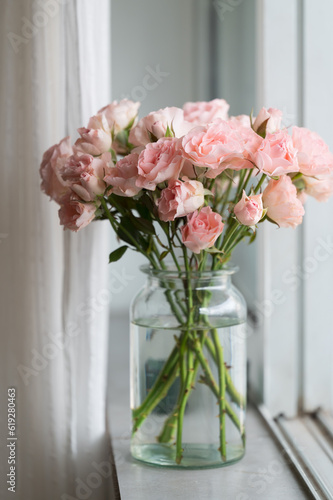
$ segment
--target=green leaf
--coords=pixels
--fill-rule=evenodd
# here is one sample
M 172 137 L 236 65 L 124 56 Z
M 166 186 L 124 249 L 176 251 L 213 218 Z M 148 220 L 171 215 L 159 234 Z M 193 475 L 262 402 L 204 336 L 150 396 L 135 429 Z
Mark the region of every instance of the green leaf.
M 110 150 L 113 163 L 115 163 L 116 165 L 117 161 L 117 156 L 115 151 L 113 151 L 115 150 L 111 148 Z
M 165 135 L 165 137 L 174 137 L 174 135 L 172 131 L 169 126 L 168 124 L 167 129 Z
M 121 144 L 126 147 L 128 142 L 128 132 L 124 130 L 121 130 L 116 136 L 115 140 Z
M 131 220 L 137 229 L 142 232 L 146 234 L 153 235 L 155 235 L 155 229 L 151 221 L 145 219 L 141 217 L 137 218 L 133 216 Z
M 117 230 L 117 234 L 120 239 L 133 246 L 134 246 L 133 238 L 135 240 L 137 240 L 139 235 L 128 216 L 125 216 L 120 219 L 120 222 Z
M 129 247 L 125 245 L 125 246 L 120 247 L 110 253 L 109 258 L 109 263 L 115 262 L 121 259 L 121 258 L 124 254 L 128 248 Z
M 261 221 L 265 220 L 268 209 L 266 208 L 264 208 L 262 214 L 262 216 L 259 222 L 263 222 Z
M 169 234 L 169 225 L 171 224 L 165 221 L 160 220 L 158 221 L 160 226 L 164 232 L 168 237 Z
M 268 216 L 266 213 L 266 217 L 268 221 L 276 225 L 280 228 L 279 224 L 273 220 L 269 217 Z
M 151 132 L 147 129 L 147 132 L 150 142 L 157 142 L 158 140 L 158 138 Z
M 303 174 L 300 172 L 297 173 L 293 175 L 293 174 L 290 176 L 293 182 L 303 177 Z
M 253 243 L 256 238 L 257 234 L 257 231 L 254 231 L 249 240 L 248 244 L 249 244 Z
M 203 250 L 205 251 L 212 254 L 223 254 L 224 252 L 220 250 L 215 247 L 210 247 L 212 248 L 207 248 Z
M 136 208 L 136 201 L 131 197 L 124 197 L 113 194 L 111 194 L 108 198 L 109 203 L 114 207 L 119 209 L 117 210 L 121 212 L 124 211 L 129 211 Z
M 258 128 L 257 132 L 256 133 L 263 138 L 265 138 L 266 134 L 266 129 L 269 118 L 265 119 Z
M 127 131 L 128 131 L 132 128 L 137 117 L 137 114 L 128 124 L 125 129 Z
M 138 204 L 137 203 L 136 209 L 140 216 L 145 219 L 151 221 L 152 219 L 152 214 L 150 210 L 142 203 L 140 203 L 141 200 L 140 199 Z
M 159 261 L 161 261 L 169 254 L 169 250 L 166 250 L 162 252 L 159 258 Z
M 250 124 L 252 129 L 253 129 L 253 108 L 252 108 L 249 116 L 250 120 Z
M 154 202 L 151 198 L 147 193 L 145 193 L 140 197 L 140 201 L 148 210 L 148 211 L 156 217 L 158 216 L 158 213 L 157 208 Z M 139 210 L 138 211 L 140 214 Z
M 211 192 L 210 190 L 205 188 L 204 191 L 204 195 L 207 196 L 213 196 L 212 190 Z

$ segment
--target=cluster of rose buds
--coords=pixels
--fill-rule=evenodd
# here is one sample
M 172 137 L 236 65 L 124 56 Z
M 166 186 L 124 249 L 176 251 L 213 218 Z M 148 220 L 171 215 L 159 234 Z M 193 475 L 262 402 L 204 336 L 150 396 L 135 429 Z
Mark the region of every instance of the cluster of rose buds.
M 95 218 L 100 206 L 101 195 L 107 200 L 111 194 L 121 197 L 132 197 L 139 204 L 143 194 L 148 193 L 156 209 L 155 217 L 167 224 L 183 217 L 183 222 L 179 230 L 183 244 L 195 253 L 213 247 L 224 229 L 226 218 L 230 217 L 240 225 L 252 228 L 265 219 L 282 227 L 295 227 L 303 221 L 305 199 L 308 194 L 320 201 L 326 201 L 333 192 L 333 156 L 324 141 L 315 133 L 305 128 L 292 127 L 291 131 L 281 127 L 282 114 L 280 110 L 262 108 L 255 119 L 246 115 L 228 117 L 229 106 L 224 99 L 215 99 L 209 102 L 186 103 L 183 108 L 169 107 L 151 113 L 138 121 L 138 103 L 124 99 L 106 106 L 90 119 L 86 128 L 78 128 L 80 136 L 72 147 L 68 137 L 45 152 L 40 169 L 43 191 L 60 205 L 59 214 L 61 224 L 74 231 L 83 228 Z M 230 199 L 222 207 L 217 201 L 230 194 Z M 257 182 L 258 189 L 253 189 Z

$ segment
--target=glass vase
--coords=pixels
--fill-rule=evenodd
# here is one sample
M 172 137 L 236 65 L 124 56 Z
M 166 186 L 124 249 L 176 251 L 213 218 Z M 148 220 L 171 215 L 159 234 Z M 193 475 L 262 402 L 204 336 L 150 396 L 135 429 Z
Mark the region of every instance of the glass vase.
M 132 456 L 141 461 L 159 466 L 193 468 L 217 467 L 227 465 L 239 460 L 243 456 L 245 449 L 246 365 L 246 304 L 240 292 L 233 286 L 231 281 L 235 268 L 216 271 L 194 272 L 180 272 L 172 270 L 156 270 L 144 265 L 141 270 L 147 275 L 146 284 L 134 299 L 131 308 L 131 334 L 130 343 L 132 431 L 131 448 Z

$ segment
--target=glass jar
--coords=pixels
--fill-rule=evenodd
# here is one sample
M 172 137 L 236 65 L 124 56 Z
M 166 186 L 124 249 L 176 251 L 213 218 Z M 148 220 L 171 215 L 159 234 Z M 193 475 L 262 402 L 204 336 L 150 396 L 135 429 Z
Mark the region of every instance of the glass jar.
M 193 272 L 180 272 L 172 270 L 156 270 L 144 265 L 141 269 L 147 276 L 147 282 L 134 299 L 131 308 L 131 405 L 133 422 L 131 445 L 132 456 L 141 461 L 161 466 L 192 468 L 217 467 L 235 462 L 243 456 L 245 449 L 246 361 L 246 304 L 240 292 L 232 285 L 231 278 L 236 268 L 215 271 Z

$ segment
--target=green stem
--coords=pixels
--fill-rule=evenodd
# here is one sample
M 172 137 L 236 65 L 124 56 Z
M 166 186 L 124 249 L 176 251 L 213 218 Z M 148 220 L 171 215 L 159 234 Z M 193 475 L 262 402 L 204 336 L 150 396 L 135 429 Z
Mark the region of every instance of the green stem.
M 179 358 L 179 349 L 176 344 L 169 356 L 169 357 L 160 372 L 153 386 L 142 404 L 138 408 L 133 409 L 132 414 L 134 419 L 138 418 L 141 414 L 148 414 L 147 408 L 151 406 L 151 402 L 156 400 L 156 397 L 160 395 L 163 390 L 164 384 L 172 377 L 173 377 L 176 371 Z M 155 405 L 158 404 L 158 400 Z
M 241 395 L 234 385 L 229 371 L 226 366 L 225 374 L 226 382 L 226 389 L 232 401 L 236 403 L 240 408 L 245 408 L 246 404 L 245 398 Z M 210 353 L 213 360 L 217 363 L 215 348 L 213 343 L 211 339 L 207 337 L 206 341 L 206 345 Z
M 162 386 L 161 384 L 158 392 L 154 391 L 154 396 L 151 401 L 145 400 L 144 411 L 141 411 L 138 417 L 134 417 L 134 423 L 132 433 L 133 435 L 137 431 L 146 418 L 153 410 L 157 405 L 167 394 L 170 388 L 175 380 L 177 376 L 178 371 L 176 366 L 176 368 L 168 378 L 167 380 L 163 380 Z
M 216 210 L 223 216 L 225 209 L 228 203 L 230 192 L 232 188 L 233 183 L 233 179 L 230 179 L 229 177 L 228 181 L 229 181 L 227 189 L 225 191 L 222 196 L 220 200 L 217 201 L 217 207 L 219 203 L 221 203 L 221 207 L 220 210 Z
M 246 170 L 244 168 L 240 173 L 239 184 L 236 193 L 234 201 L 237 201 L 240 196 L 241 196 L 243 189 L 243 185 L 246 174 Z
M 267 176 L 266 174 L 262 174 L 262 175 L 257 185 L 254 190 L 254 193 L 257 194 L 262 185 L 265 180 Z
M 248 184 L 251 178 L 253 171 L 253 169 L 250 169 L 248 173 L 243 186 L 242 191 L 245 190 L 246 190 Z
M 176 452 L 176 463 L 180 464 L 183 456 L 182 439 L 182 435 L 183 421 L 187 400 L 189 396 L 192 386 L 194 373 L 193 364 L 193 354 L 189 349 L 187 352 L 187 372 L 185 385 L 182 392 L 182 397 L 178 415 L 177 426 Z
M 227 253 L 226 250 L 226 249 L 230 244 L 232 241 L 233 236 L 236 230 L 238 229 L 239 225 L 238 221 L 234 220 L 233 224 L 231 225 L 235 226 L 231 228 L 229 233 L 230 234 L 226 235 L 225 241 L 223 241 L 223 244 L 221 250 L 223 253 Z
M 225 415 L 226 411 L 225 396 L 225 388 L 226 384 L 225 377 L 225 367 L 224 362 L 223 349 L 219 341 L 217 329 L 213 329 L 212 334 L 217 360 L 217 364 L 219 380 L 219 396 L 218 400 L 219 406 L 220 432 L 220 448 L 219 450 L 223 461 L 227 460 L 226 459 L 226 448 L 225 425 Z
M 193 300 L 190 269 L 186 247 L 183 244 L 183 252 L 185 268 L 187 272 L 187 279 L 184 280 L 184 286 L 186 290 L 188 310 L 187 315 L 187 329 L 184 333 L 183 341 L 182 341 L 180 353 L 180 364 L 181 376 L 180 403 L 177 420 L 176 454 L 176 463 L 180 463 L 182 459 L 182 433 L 184 414 L 187 400 L 192 387 L 194 373 L 193 364 L 193 354 L 190 349 L 186 349 L 187 359 L 187 370 L 185 376 L 185 350 L 188 338 L 193 322 Z
M 243 443 L 245 446 L 245 430 L 243 425 L 241 425 L 240 421 L 236 414 L 227 400 L 225 402 L 225 407 L 226 413 L 230 418 L 236 427 L 239 431 L 240 432 Z M 205 378 L 201 378 L 201 382 L 206 384 L 212 391 L 218 400 L 219 396 L 219 393 L 216 382 L 212 380 Z

